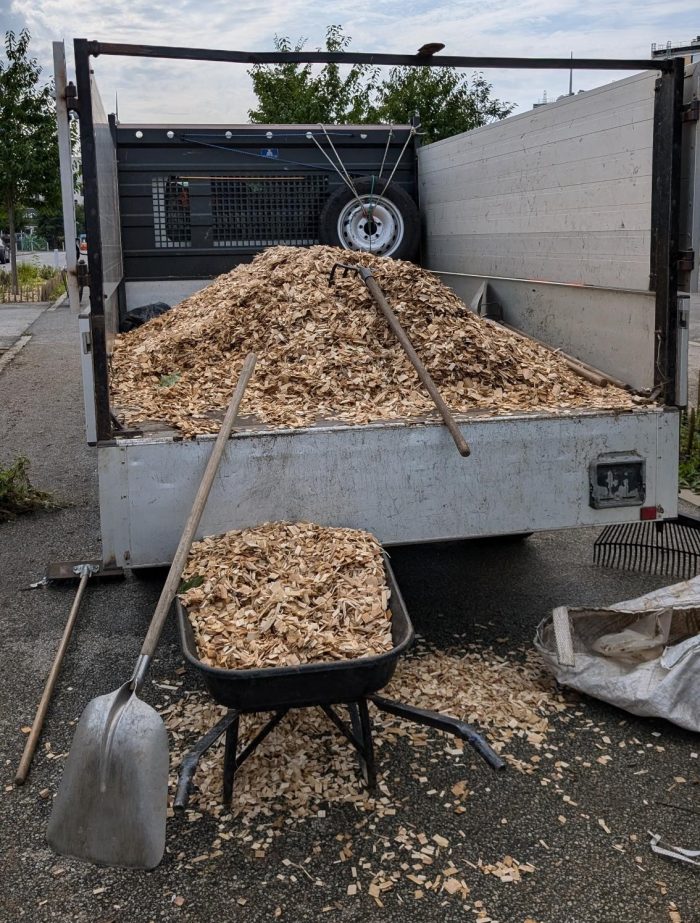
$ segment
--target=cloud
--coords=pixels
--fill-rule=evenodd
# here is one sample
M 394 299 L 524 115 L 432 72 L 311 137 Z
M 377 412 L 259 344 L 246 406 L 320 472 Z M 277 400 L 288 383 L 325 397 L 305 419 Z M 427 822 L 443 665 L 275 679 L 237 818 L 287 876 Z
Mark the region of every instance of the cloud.
M 427 41 L 446 41 L 448 54 L 567 57 L 570 51 L 581 57 L 649 57 L 651 42 L 682 41 L 690 38 L 686 25 L 697 11 L 697 0 L 624 0 L 611 5 L 608 0 L 590 0 L 584 5 L 565 0 L 452 0 L 435 0 L 353 0 L 271 0 L 264 6 L 257 0 L 242 0 L 234 5 L 226 0 L 43 0 L 0 0 L 1 22 L 15 28 L 26 25 L 32 33 L 32 50 L 50 75 L 52 68 L 51 41 L 64 38 L 71 68 L 73 36 L 104 41 L 250 50 L 270 50 L 275 33 L 308 39 L 309 49 L 322 45 L 326 24 L 342 24 L 356 50 L 382 52 L 412 52 Z M 255 101 L 245 66 L 189 62 L 99 57 L 93 63 L 106 109 L 112 111 L 117 93 L 121 120 L 132 122 L 165 122 L 170 121 L 243 122 Z M 517 103 L 519 112 L 529 108 L 546 90 L 551 99 L 568 90 L 567 71 L 487 71 L 497 97 Z M 588 88 L 625 75 L 620 72 L 575 72 L 574 89 Z

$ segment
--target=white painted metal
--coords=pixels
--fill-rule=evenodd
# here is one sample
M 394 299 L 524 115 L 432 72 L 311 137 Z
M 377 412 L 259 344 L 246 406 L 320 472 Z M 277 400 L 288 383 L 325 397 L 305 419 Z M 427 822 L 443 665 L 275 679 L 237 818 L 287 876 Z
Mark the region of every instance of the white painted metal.
M 665 517 L 676 514 L 678 413 L 657 408 L 621 414 L 588 413 L 566 416 L 524 415 L 509 417 L 472 416 L 460 423 L 473 451 L 467 460 L 459 456 L 444 425 L 387 424 L 362 426 L 333 426 L 270 432 L 240 432 L 231 440 L 199 531 L 207 535 L 276 519 L 310 519 L 321 523 L 366 528 L 387 544 L 428 541 L 638 520 L 639 508 L 593 510 L 589 505 L 589 465 L 600 454 L 614 452 L 637 453 L 647 460 L 647 505 L 659 505 Z M 141 437 L 98 448 L 103 557 L 120 565 L 143 566 L 169 563 L 214 437 L 187 441 Z
M 94 371 L 91 352 L 90 310 L 89 308 L 78 315 L 78 326 L 80 345 L 80 359 L 81 363 L 85 420 L 86 439 L 88 444 L 95 445 L 97 438 L 95 396 Z
M 425 147 L 418 152 L 421 205 L 425 217 L 428 264 L 431 268 L 490 276 L 536 279 L 645 290 L 649 284 L 652 137 L 655 72 L 631 77 Z
M 71 311 L 77 315 L 80 309 L 79 289 L 77 279 L 77 259 L 74 243 L 77 237 L 75 219 L 74 187 L 69 117 L 66 101 L 67 74 L 64 43 L 56 40 L 53 44 L 54 76 L 58 145 L 64 234 L 67 275 L 67 285 Z
M 362 250 L 384 256 L 391 256 L 403 240 L 404 224 L 400 210 L 388 199 L 380 196 L 364 195 L 353 199 L 342 209 L 337 222 L 337 231 L 338 237 L 347 249 Z M 371 219 L 367 210 L 371 208 Z
M 616 82 L 425 147 L 418 152 L 421 205 L 426 221 L 426 263 L 468 301 L 485 279 L 489 281 L 490 296 L 501 303 L 505 321 L 538 339 L 563 350 L 642 390 L 654 387 L 655 298 L 649 291 L 651 236 L 651 163 L 656 72 L 649 72 Z
M 125 282 L 125 292 L 127 311 L 135 308 L 160 301 L 174 306 L 195 292 L 210 284 L 211 279 L 197 279 L 195 280 L 165 280 L 129 281 Z

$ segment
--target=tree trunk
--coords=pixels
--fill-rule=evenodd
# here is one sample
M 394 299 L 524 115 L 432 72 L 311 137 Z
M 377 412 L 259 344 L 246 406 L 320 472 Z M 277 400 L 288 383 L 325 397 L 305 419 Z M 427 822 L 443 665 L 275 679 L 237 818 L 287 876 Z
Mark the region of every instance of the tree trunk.
M 15 209 L 14 204 L 11 200 L 7 206 L 10 241 L 11 280 L 12 290 L 15 295 L 19 295 L 19 287 L 17 267 L 17 249 L 15 229 Z

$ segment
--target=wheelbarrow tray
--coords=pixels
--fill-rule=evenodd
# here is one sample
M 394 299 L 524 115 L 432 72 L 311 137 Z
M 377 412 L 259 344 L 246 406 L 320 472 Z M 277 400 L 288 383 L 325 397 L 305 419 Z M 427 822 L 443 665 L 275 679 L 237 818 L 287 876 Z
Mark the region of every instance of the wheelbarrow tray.
M 295 666 L 239 670 L 217 668 L 206 665 L 199 658 L 193 629 L 184 606 L 176 599 L 179 635 L 184 657 L 200 674 L 209 693 L 220 704 L 240 712 L 254 712 L 320 705 L 328 705 L 353 702 L 364 698 L 386 686 L 393 676 L 399 655 L 414 641 L 414 630 L 386 554 L 384 560 L 392 616 L 392 649 L 384 654 L 336 661 L 306 663 Z

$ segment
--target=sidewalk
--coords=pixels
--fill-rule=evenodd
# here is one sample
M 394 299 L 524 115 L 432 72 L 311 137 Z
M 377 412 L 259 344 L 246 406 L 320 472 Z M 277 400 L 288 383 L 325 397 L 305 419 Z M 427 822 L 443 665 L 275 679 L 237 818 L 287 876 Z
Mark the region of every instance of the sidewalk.
M 0 372 L 31 339 L 31 327 L 46 310 L 58 307 L 65 301 L 66 297 L 62 296 L 54 302 L 20 303 L 8 303 L 0 302 Z

